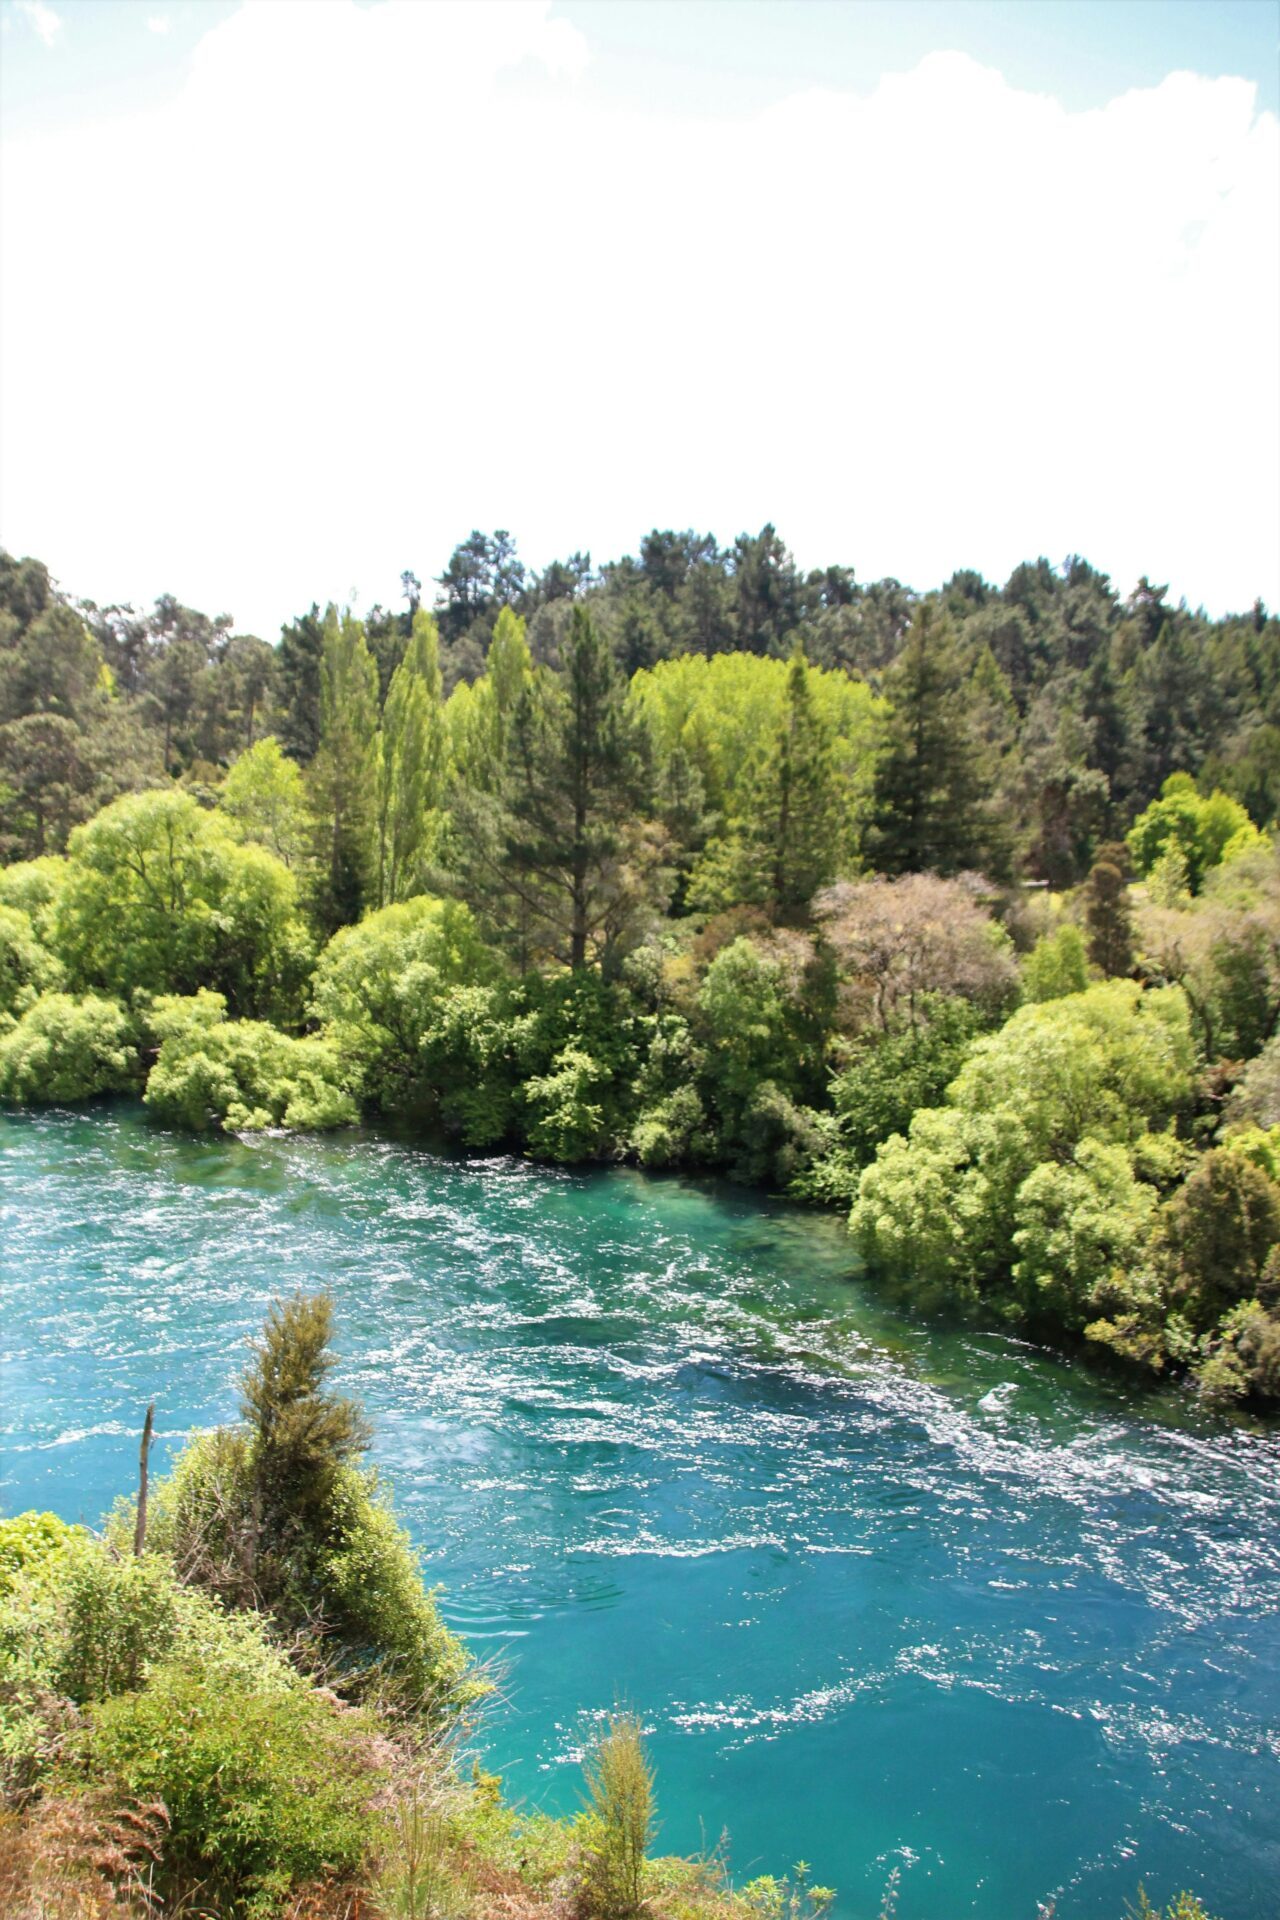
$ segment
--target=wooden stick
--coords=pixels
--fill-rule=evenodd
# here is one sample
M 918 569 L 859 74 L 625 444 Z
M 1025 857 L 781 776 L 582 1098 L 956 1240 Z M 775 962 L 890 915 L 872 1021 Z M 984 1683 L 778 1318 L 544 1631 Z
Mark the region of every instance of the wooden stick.
M 136 1516 L 134 1543 L 135 1556 L 141 1556 L 144 1550 L 147 1520 L 148 1480 L 148 1457 L 153 1438 L 154 1402 L 147 1407 L 141 1442 L 139 1468 L 139 1489 Z

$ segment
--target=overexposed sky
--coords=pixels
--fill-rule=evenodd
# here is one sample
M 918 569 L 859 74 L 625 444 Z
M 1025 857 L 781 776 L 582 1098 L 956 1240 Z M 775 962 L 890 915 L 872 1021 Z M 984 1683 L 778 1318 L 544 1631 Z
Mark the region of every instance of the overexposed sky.
M 725 3 L 722 75 L 713 42 L 664 78 L 661 43 L 633 61 L 600 39 L 600 9 L 534 0 L 276 0 L 116 9 L 137 82 L 103 98 L 74 63 L 85 11 L 57 0 L 0 0 L 6 62 L 21 47 L 23 98 L 9 92 L 0 168 L 0 541 L 44 558 L 68 589 L 104 601 L 168 592 L 266 636 L 314 598 L 396 602 L 402 567 L 429 578 L 472 527 L 509 527 L 532 565 L 581 549 L 616 558 L 654 524 L 734 534 L 773 519 L 805 567 L 837 561 L 927 587 L 967 564 L 1001 580 L 1021 558 L 1083 552 L 1128 591 L 1142 571 L 1215 612 L 1280 598 L 1280 130 L 1248 75 L 1164 71 L 1088 105 L 1026 80 L 1011 6 L 1008 70 L 945 43 L 851 80 L 822 84 L 823 15 L 804 14 L 810 67 L 744 95 L 733 24 L 751 11 Z M 844 56 L 857 11 L 830 10 Z

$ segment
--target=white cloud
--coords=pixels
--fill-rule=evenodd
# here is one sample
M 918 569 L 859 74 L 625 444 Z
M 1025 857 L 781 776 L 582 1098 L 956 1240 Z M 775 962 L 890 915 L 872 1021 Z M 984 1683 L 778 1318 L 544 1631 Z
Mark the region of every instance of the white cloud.
M 1128 588 L 1143 570 L 1214 608 L 1280 598 L 1278 129 L 1244 82 L 1178 75 L 1085 114 L 1019 91 L 962 56 L 938 53 L 864 97 L 817 91 L 740 120 L 610 108 L 593 88 L 583 37 L 540 0 L 485 5 L 297 0 L 246 7 L 205 35 L 176 104 L 126 121 L 12 143 L 4 157 L 2 538 L 46 557 L 70 586 L 101 598 L 172 591 L 265 632 L 314 596 L 395 597 L 402 566 L 434 571 L 472 525 L 511 527 L 534 563 L 580 546 L 616 555 L 656 522 L 733 533 L 774 519 L 806 565 L 838 559 L 927 586 L 964 564 L 1001 578 L 1021 557 L 1082 551 Z
M 164 36 L 170 32 L 172 23 L 168 16 L 162 15 L 147 16 L 146 24 L 147 30 L 155 35 Z
M 42 0 L 15 0 L 15 7 L 18 14 L 26 20 L 46 47 L 53 47 L 63 30 L 63 22 L 60 16 Z

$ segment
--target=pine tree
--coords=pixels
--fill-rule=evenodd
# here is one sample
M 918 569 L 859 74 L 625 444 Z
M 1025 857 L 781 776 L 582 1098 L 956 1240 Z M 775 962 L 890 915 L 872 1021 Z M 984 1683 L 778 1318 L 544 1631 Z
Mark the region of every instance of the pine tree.
M 773 746 L 758 786 L 749 829 L 752 860 L 763 883 L 763 891 L 774 912 L 786 922 L 801 917 L 817 889 L 835 878 L 840 854 L 840 810 L 831 731 L 815 708 L 809 668 L 801 646 L 797 646 L 789 668 L 785 704 Z
M 423 858 L 430 852 L 444 795 L 446 744 L 437 627 L 429 612 L 416 611 L 406 654 L 392 677 L 384 710 L 377 757 L 378 901 L 383 906 L 410 896 L 419 885 Z
M 885 690 L 892 702 L 884 755 L 877 770 L 871 847 L 878 867 L 887 874 L 931 870 L 944 875 L 991 863 L 999 851 L 989 804 L 993 784 L 992 769 L 981 757 L 950 620 L 926 602 L 918 609 L 900 656 L 886 677 Z
M 331 605 L 325 616 L 321 665 L 321 741 L 309 773 L 316 916 L 328 932 L 357 919 L 376 885 L 374 814 L 378 719 L 376 666 L 359 622 L 348 613 L 342 619 Z
M 616 951 L 652 878 L 656 843 L 640 815 L 646 802 L 647 740 L 642 723 L 627 705 L 626 686 L 607 644 L 583 608 L 574 606 L 562 675 L 542 671 L 526 676 L 506 727 L 505 762 L 495 791 L 464 790 L 455 802 L 455 858 L 462 890 L 474 906 L 512 942 L 522 963 L 548 955 L 575 969 Z

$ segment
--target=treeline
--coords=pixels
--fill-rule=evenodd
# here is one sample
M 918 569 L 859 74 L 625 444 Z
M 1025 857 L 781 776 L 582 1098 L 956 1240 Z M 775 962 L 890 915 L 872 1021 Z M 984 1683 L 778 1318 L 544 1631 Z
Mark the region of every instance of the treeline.
M 161 601 L 154 628 L 60 599 L 36 562 L 4 562 L 1 743 L 28 742 L 0 789 L 11 864 L 0 873 L 0 1097 L 27 1102 L 139 1091 L 160 1117 L 194 1127 L 335 1126 L 387 1114 L 479 1149 L 506 1145 L 561 1164 L 613 1158 L 717 1171 L 846 1207 L 865 1259 L 916 1286 L 978 1297 L 1157 1370 L 1189 1368 L 1214 1395 L 1280 1395 L 1280 872 L 1270 844 L 1276 622 L 1262 613 L 1211 624 L 1143 585 L 1124 607 L 1085 563 L 1021 569 L 1000 593 L 965 575 L 920 600 L 834 572 L 802 581 L 771 531 L 724 554 L 688 536 L 650 535 L 639 560 L 525 578 L 504 535 L 459 548 L 431 614 L 408 576 L 404 614 L 310 613 L 269 650 Z
M 508 533 L 474 533 L 456 549 L 432 596 L 406 571 L 400 610 L 373 607 L 361 624 L 381 707 L 409 648 L 416 616 L 434 596 L 442 693 L 484 678 L 498 618 L 505 607 L 523 620 L 531 664 L 559 672 L 567 662 L 574 610 L 586 609 L 622 679 L 684 657 L 735 654 L 786 661 L 799 645 L 810 663 L 894 698 L 912 682 L 907 637 L 923 609 L 931 622 L 929 704 L 943 744 L 966 749 L 953 769 L 968 802 L 949 848 L 898 843 L 894 784 L 887 781 L 878 830 L 864 849 L 883 868 L 913 866 L 922 851 L 998 874 L 1019 873 L 1062 887 L 1083 879 L 1096 846 L 1122 833 L 1173 772 L 1188 771 L 1240 801 L 1261 824 L 1280 806 L 1280 622 L 1260 605 L 1219 621 L 1167 601 L 1167 589 L 1143 579 L 1126 599 L 1084 559 L 1024 562 L 1000 588 L 967 570 L 923 596 L 891 580 L 861 584 L 844 565 L 801 573 L 772 526 L 721 550 L 710 536 L 653 530 L 638 554 L 597 568 L 581 553 L 535 574 L 523 567 Z M 13 859 L 63 848 L 68 830 L 115 794 L 165 773 L 210 783 L 238 752 L 270 732 L 303 767 L 317 755 L 324 724 L 325 616 L 317 605 L 285 626 L 277 645 L 234 632 L 230 616 L 205 617 L 164 595 L 150 612 L 69 599 L 55 590 L 41 564 L 0 555 L 0 849 Z M 696 739 L 684 742 L 712 817 L 722 801 Z M 688 820 L 684 839 L 704 829 Z

